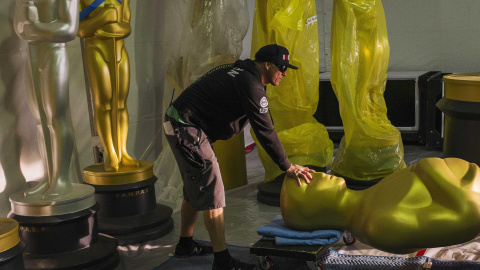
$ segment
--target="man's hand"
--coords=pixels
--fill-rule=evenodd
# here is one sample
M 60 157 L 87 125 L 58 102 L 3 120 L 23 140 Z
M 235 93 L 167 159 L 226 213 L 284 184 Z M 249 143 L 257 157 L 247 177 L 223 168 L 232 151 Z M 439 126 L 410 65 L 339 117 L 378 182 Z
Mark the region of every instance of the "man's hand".
M 300 177 L 304 179 L 307 184 L 310 184 L 310 180 L 314 177 L 310 174 L 315 172 L 315 170 L 311 169 L 310 168 L 294 164 L 293 163 L 287 171 L 286 170 L 286 175 L 291 178 L 295 178 L 296 179 L 299 186 L 301 186 L 301 182 Z

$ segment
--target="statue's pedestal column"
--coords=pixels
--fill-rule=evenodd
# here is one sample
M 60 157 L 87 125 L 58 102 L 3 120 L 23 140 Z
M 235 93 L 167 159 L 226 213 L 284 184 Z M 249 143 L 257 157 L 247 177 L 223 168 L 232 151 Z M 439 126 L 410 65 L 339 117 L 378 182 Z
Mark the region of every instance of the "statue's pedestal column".
M 477 142 L 480 135 L 480 73 L 469 73 L 465 74 L 454 74 L 443 76 L 445 95 L 437 102 L 436 106 L 445 114 L 445 122 L 443 152 L 443 158 L 456 157 L 476 164 L 480 166 L 480 144 Z
M 19 226 L 18 222 L 12 219 L 6 218 L 0 218 L 0 269 L 5 270 L 21 270 L 25 269 L 23 259 L 22 253 L 24 249 L 25 245 L 20 239 L 19 234 Z
M 97 269 L 112 269 L 118 265 L 119 259 L 117 248 L 118 242 L 114 239 L 97 233 L 97 212 L 99 207 L 95 200 L 94 189 L 90 186 L 82 184 L 73 184 L 73 191 L 61 196 L 57 199 L 43 199 L 41 195 L 24 197 L 23 193 L 15 194 L 10 197 L 12 208 L 9 217 L 19 222 L 19 236 L 26 244 L 23 254 L 25 269 L 86 269 L 90 270 Z
M 247 171 L 246 166 L 245 145 L 243 132 L 236 135 L 229 140 L 224 141 L 220 140 L 213 143 L 213 148 L 219 164 L 220 169 L 225 190 L 236 188 L 247 184 Z
M 143 242 L 161 237 L 173 230 L 173 220 L 171 217 L 173 211 L 170 207 L 156 203 L 155 189 L 154 184 L 157 180 L 153 173 L 153 163 L 146 161 L 140 161 L 140 167 L 125 167 L 113 172 L 105 172 L 103 163 L 90 166 L 84 169 L 85 182 L 95 188 L 95 197 L 101 208 L 98 213 L 99 232 L 109 235 L 115 238 L 119 241 L 119 245 L 125 245 Z

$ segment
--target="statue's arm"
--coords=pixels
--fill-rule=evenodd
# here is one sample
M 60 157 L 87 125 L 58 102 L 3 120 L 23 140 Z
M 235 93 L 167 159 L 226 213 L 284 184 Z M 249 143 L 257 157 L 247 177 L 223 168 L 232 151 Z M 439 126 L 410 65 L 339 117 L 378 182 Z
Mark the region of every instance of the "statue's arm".
M 26 40 L 33 43 L 48 42 L 63 43 L 75 39 L 78 25 L 78 0 L 57 0 L 57 19 L 51 22 L 39 22 L 39 12 L 32 0 L 26 4 L 16 6 L 21 10 L 17 10 L 19 14 L 26 13 L 26 17 L 19 16 L 19 19 L 22 20 L 23 28 L 22 37 Z
M 124 0 L 123 13 L 123 19 L 126 23 L 130 24 L 131 17 L 130 0 Z
M 101 29 L 104 25 L 117 22 L 118 20 L 117 10 L 112 6 L 105 6 L 94 16 L 87 16 L 84 20 L 80 21 L 78 29 L 77 36 L 85 38 L 93 37 L 98 29 Z
M 35 7 L 33 1 L 17 0 L 15 8 L 14 25 L 15 32 L 23 39 L 27 39 L 25 31 L 25 26 L 32 23 L 32 21 L 38 21 L 38 12 Z
M 121 22 L 122 28 L 126 30 L 125 33 L 125 38 L 129 36 L 131 32 L 131 27 L 130 23 L 131 17 L 130 0 L 124 0 L 123 3 L 123 13 L 122 15 L 123 21 Z
M 458 213 L 463 213 L 468 210 L 469 197 L 466 190 L 462 188 L 452 179 L 449 179 L 454 177 L 451 173 L 446 173 L 447 170 L 440 170 L 441 166 L 446 166 L 445 163 L 439 162 L 440 160 L 431 159 L 433 160 L 422 160 L 415 166 L 419 166 L 421 162 L 434 162 L 428 169 L 429 173 L 422 169 L 415 169 L 423 183 L 429 191 L 434 202 L 439 205 L 447 209 L 450 209 Z

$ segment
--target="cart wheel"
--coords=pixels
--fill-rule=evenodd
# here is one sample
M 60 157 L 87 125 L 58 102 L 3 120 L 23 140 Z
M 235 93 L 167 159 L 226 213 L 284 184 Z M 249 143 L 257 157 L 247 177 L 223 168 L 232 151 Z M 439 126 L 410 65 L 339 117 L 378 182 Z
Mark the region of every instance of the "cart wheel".
M 347 246 L 350 246 L 356 243 L 356 238 L 350 233 L 346 231 L 345 231 L 343 235 L 343 240 Z
M 271 259 L 267 256 L 260 256 L 262 257 L 258 257 L 261 269 L 268 270 L 273 270 L 274 266 L 273 260 Z
M 322 263 L 318 262 L 317 261 L 317 266 L 318 270 L 325 270 L 325 267 Z
M 314 270 L 325 270 L 325 268 L 323 264 L 321 262 L 317 261 L 308 261 L 306 262 L 309 269 Z

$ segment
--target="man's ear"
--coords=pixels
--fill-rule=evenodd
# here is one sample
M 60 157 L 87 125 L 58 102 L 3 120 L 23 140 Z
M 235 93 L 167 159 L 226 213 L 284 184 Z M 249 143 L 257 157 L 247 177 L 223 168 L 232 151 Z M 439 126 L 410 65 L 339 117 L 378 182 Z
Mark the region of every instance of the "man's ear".
M 264 68 L 267 70 L 270 68 L 271 64 L 270 62 L 264 62 Z

